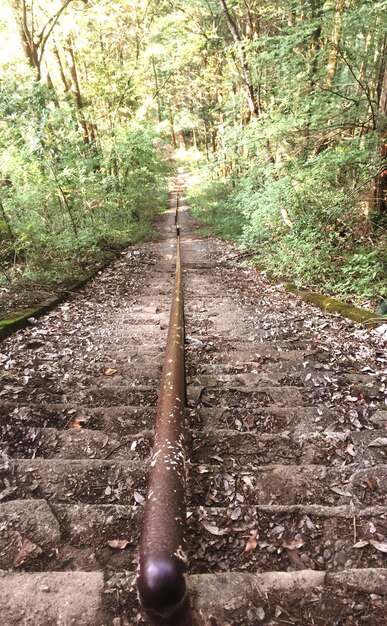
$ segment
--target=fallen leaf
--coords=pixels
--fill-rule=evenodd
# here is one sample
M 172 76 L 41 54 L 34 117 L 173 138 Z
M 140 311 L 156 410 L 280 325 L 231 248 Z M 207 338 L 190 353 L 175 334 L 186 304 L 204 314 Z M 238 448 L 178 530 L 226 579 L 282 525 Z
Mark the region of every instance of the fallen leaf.
M 247 541 L 244 552 L 249 555 L 256 547 L 258 543 L 259 533 L 258 529 L 255 529 L 250 532 L 250 535 Z
M 242 478 L 243 482 L 249 487 L 253 489 L 253 487 L 254 487 L 251 479 L 250 476 L 244 475 Z
M 362 548 L 369 544 L 369 542 L 365 540 L 361 540 L 359 541 L 353 545 L 353 548 Z
M 377 489 L 377 485 L 376 480 L 372 477 L 368 477 L 363 481 L 363 485 L 367 487 L 372 491 L 376 490 Z
M 355 456 L 355 449 L 353 444 L 352 443 L 348 443 L 345 449 L 345 452 L 351 456 Z
M 144 504 L 145 500 L 144 496 L 142 496 L 139 492 L 135 491 L 133 495 L 135 500 L 138 504 Z
M 282 542 L 282 547 L 283 547 L 289 550 L 295 550 L 301 548 L 306 542 L 302 537 L 295 539 L 290 542 Z
M 373 534 L 375 533 L 377 529 L 376 528 L 372 521 L 369 521 L 368 523 L 368 527 L 370 533 Z
M 230 514 L 230 518 L 234 521 L 238 519 L 241 515 L 242 511 L 240 507 L 236 507 L 236 508 L 232 510 Z
M 31 541 L 27 538 L 23 540 L 23 541 L 18 553 L 13 562 L 13 566 L 17 567 L 24 563 L 25 561 L 33 559 L 39 556 L 43 552 L 41 547 Z
M 209 523 L 204 520 L 202 520 L 202 524 L 206 530 L 210 533 L 214 535 L 220 536 L 224 535 L 228 532 L 224 529 L 220 529 L 216 526 Z
M 82 427 L 81 422 L 78 420 L 74 418 L 69 422 L 68 427 L 70 429 L 81 429 Z
M 107 368 L 104 373 L 106 376 L 110 376 L 114 375 L 117 371 L 117 369 L 111 368 Z
M 121 540 L 117 539 L 115 540 L 111 540 L 107 541 L 107 543 L 111 548 L 123 550 L 129 543 L 129 541 L 127 540 Z
M 346 497 L 351 497 L 352 494 L 341 489 L 337 487 L 330 487 L 330 490 L 339 495 Z
M 387 438 L 385 437 L 380 437 L 375 439 L 368 444 L 368 447 L 382 447 L 387 446 Z
M 384 542 L 384 543 L 373 540 L 369 540 L 369 544 L 370 544 L 379 551 L 384 552 L 382 553 L 387 553 L 387 543 Z

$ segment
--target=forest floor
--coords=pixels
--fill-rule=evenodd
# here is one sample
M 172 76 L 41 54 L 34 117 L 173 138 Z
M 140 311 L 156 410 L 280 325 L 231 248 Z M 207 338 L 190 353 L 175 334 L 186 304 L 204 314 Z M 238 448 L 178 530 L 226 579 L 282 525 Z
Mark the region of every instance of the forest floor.
M 235 258 L 235 248 L 216 239 L 202 239 L 182 200 L 181 218 L 186 310 L 189 449 L 188 553 L 196 623 L 201 626 L 240 626 L 264 624 L 383 624 L 386 606 L 385 553 L 387 549 L 386 463 L 387 391 L 385 336 L 378 328 L 366 329 L 309 305 Z M 23 618 L 29 623 L 57 624 L 58 605 L 65 623 L 121 626 L 144 623 L 133 588 L 146 479 L 174 273 L 174 216 L 172 210 L 157 218 L 160 241 L 133 246 L 82 290 L 32 326 L 0 343 L 0 422 L 2 443 L 0 469 L 0 566 L 3 570 L 0 611 L 3 626 L 15 626 Z
M 0 284 L 0 320 L 7 319 L 17 312 L 32 308 L 74 290 L 74 286 L 80 281 L 96 273 L 99 269 L 120 256 L 121 251 L 117 249 L 114 253 L 112 252 L 107 253 L 104 261 L 100 261 L 82 268 L 74 272 L 73 278 L 62 282 L 47 284 L 25 280 L 21 278 L 4 281 Z

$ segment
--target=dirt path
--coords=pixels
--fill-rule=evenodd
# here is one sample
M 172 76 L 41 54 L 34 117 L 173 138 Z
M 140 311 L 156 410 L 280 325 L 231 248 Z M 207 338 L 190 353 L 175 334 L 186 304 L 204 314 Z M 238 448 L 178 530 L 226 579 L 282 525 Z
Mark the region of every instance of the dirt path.
M 181 212 L 185 282 L 189 416 L 189 502 L 188 521 L 192 596 L 197 625 L 311 624 L 386 625 L 387 477 L 386 454 L 386 356 L 378 331 L 361 330 L 340 318 L 323 314 L 237 262 L 232 248 L 218 241 L 200 239 L 184 205 Z M 159 217 L 160 241 L 133 247 L 83 291 L 37 323 L 0 344 L 0 421 L 2 445 L 0 475 L 0 623 L 6 626 L 20 624 L 118 626 L 143 623 L 133 588 L 147 469 L 174 274 L 173 211 Z

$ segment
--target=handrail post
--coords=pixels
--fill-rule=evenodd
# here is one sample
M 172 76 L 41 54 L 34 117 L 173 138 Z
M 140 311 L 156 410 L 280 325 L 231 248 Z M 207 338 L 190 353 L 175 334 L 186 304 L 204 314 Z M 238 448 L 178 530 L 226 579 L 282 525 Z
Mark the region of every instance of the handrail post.
M 186 395 L 184 349 L 184 317 L 183 286 L 178 217 L 178 195 L 176 201 L 176 271 L 168 334 L 157 410 L 154 448 L 150 465 L 150 474 L 140 546 L 139 571 L 137 585 L 141 604 L 151 624 L 155 626 L 188 626 L 192 625 L 190 606 L 185 577 L 187 565 L 186 538 L 186 500 L 185 451 L 185 399 Z

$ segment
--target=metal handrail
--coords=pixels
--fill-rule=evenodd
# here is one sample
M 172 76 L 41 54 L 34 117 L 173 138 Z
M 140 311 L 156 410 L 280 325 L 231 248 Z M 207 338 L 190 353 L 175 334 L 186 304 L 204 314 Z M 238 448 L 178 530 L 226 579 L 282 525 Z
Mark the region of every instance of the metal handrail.
M 176 271 L 167 341 L 157 411 L 155 438 L 149 481 L 140 546 L 139 572 L 137 580 L 137 585 L 141 604 L 150 622 L 155 626 L 188 626 L 192 625 L 190 606 L 185 577 L 187 565 L 186 540 L 186 485 L 185 462 L 185 399 L 186 395 L 184 341 L 184 317 L 183 284 L 178 215 L 178 193 L 176 199 Z

